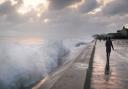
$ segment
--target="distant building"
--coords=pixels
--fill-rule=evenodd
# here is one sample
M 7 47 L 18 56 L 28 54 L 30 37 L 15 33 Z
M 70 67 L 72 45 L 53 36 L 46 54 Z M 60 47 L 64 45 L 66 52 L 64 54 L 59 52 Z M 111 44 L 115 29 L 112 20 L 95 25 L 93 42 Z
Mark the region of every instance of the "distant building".
M 117 37 L 119 35 L 116 33 L 108 33 L 107 36 L 113 38 Z
M 125 26 L 123 26 L 122 30 L 119 30 L 116 32 L 123 36 L 128 36 L 128 28 L 125 28 Z
M 124 25 L 123 28 L 121 30 L 117 30 L 117 32 L 115 33 L 101 34 L 97 34 L 92 37 L 95 37 L 97 39 L 106 39 L 106 37 L 111 37 L 113 39 L 128 39 L 128 27 L 127 29 Z

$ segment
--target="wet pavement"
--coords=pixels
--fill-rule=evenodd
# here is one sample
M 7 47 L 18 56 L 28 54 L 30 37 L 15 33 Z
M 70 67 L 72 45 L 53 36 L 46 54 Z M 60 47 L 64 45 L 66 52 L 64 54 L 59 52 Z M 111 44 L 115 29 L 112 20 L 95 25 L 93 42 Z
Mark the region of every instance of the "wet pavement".
M 86 72 L 88 67 L 90 56 L 92 52 L 92 47 L 90 47 L 86 49 L 89 49 L 87 50 L 85 49 L 78 57 L 74 62 L 63 74 L 58 80 L 50 89 L 84 89 L 84 83 L 86 76 Z
M 123 56 L 126 55 L 125 51 L 120 49 L 121 50 L 118 50 L 123 52 L 120 52 L 125 54 L 120 54 L 117 49 L 119 49 L 118 45 L 115 44 L 114 47 L 115 45 L 115 50 L 113 51 L 112 52 L 110 58 L 110 72 L 109 74 L 105 74 L 105 70 L 106 58 L 105 46 L 105 42 L 102 41 L 102 42 L 97 41 L 96 49 L 94 57 L 93 69 L 91 81 L 91 89 L 128 89 L 128 60 L 127 56 Z
M 69 63 L 69 62 L 65 64 L 59 69 L 54 73 L 50 75 L 44 79 L 42 81 L 32 88 L 33 89 L 84 89 L 84 84 L 86 76 L 86 72 L 88 67 L 89 62 L 92 51 L 92 50 L 94 43 L 89 44 L 91 45 L 85 46 L 85 47 L 81 53 L 79 53 L 79 54 L 75 59 L 70 62 L 72 63 Z

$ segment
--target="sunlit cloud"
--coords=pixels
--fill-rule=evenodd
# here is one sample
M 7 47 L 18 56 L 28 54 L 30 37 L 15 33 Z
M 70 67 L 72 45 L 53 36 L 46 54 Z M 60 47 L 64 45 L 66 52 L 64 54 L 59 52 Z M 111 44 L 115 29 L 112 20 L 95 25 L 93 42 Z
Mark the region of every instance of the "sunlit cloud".
M 102 11 L 102 10 L 105 6 L 115 0 L 95 0 L 101 5 L 95 9 L 94 10 L 89 12 L 88 14 L 93 14 L 93 15 L 97 14 L 97 13 Z
M 115 0 L 97 0 L 97 2 L 104 6 L 105 6 L 109 3 L 110 3 Z
M 15 5 L 19 2 L 15 0 L 10 0 L 12 5 Z
M 23 2 L 21 6 L 17 9 L 17 12 L 22 15 L 24 15 L 32 11 L 34 11 L 34 14 L 35 12 L 37 16 L 40 17 L 42 13 L 43 13 L 48 9 L 49 5 L 49 1 L 47 0 L 23 0 Z
M 48 17 L 47 19 L 46 17 L 44 20 L 44 23 L 48 23 L 49 21 Z
M 78 9 L 79 7 L 80 6 L 85 3 L 85 0 L 82 0 L 79 2 L 69 6 L 69 8 L 74 9 Z
M 7 1 L 5 0 L 0 0 L 0 4 L 1 4 Z
M 11 5 L 14 5 L 18 3 L 18 1 L 14 0 L 0 0 L 0 4 L 2 4 L 8 1 L 12 2 L 11 3 Z
M 99 12 L 102 11 L 102 6 L 99 7 L 88 13 L 89 14 L 93 14 L 94 15 Z
M 99 33 L 112 32 L 119 28 L 128 23 L 128 18 L 127 11 L 128 13 L 127 6 L 127 0 L 0 0 L 0 24 L 1 28 L 0 32 L 0 36 L 28 36 L 43 36 L 47 38 L 68 38 L 86 36 L 88 36 L 94 33 Z

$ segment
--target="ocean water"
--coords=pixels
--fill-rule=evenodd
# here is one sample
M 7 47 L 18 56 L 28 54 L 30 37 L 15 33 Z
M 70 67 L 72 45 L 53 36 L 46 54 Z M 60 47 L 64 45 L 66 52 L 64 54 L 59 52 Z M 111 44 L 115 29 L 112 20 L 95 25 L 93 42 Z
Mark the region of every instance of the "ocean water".
M 55 69 L 60 66 L 60 64 L 69 60 L 65 60 L 65 57 L 70 57 L 67 59 L 74 59 L 72 58 L 76 56 L 76 54 L 73 53 L 78 52 L 74 50 L 83 49 L 79 47 L 75 47 L 75 45 L 77 42 L 76 43 L 72 41 L 55 41 L 39 39 L 18 39 L 12 40 L 4 39 L 0 39 L 0 89 L 23 89 L 30 86 L 38 81 L 42 79 L 51 72 Z M 73 56 L 74 54 L 75 56 Z

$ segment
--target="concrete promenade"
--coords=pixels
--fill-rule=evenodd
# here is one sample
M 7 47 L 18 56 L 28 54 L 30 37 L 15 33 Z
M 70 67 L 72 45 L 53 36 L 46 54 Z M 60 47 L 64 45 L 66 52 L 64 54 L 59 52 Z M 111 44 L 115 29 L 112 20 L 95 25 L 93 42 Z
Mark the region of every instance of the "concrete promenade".
M 128 50 L 126 51 L 127 47 L 127 43 L 126 46 L 126 48 L 123 44 L 120 48 L 117 44 L 114 44 L 114 46 L 115 50 L 111 52 L 110 61 L 110 72 L 109 74 L 105 74 L 106 55 L 105 44 L 105 42 L 103 41 L 97 41 L 95 48 L 94 55 L 92 55 L 93 51 L 92 52 L 93 47 L 92 45 L 85 49 L 80 54 L 73 62 L 68 65 L 62 70 L 56 74 L 50 77 L 47 81 L 43 83 L 37 88 L 38 87 L 32 88 L 35 89 L 128 89 L 128 57 L 126 52 L 128 51 Z M 120 41 L 118 42 L 122 44 L 123 43 Z M 124 40 L 123 42 L 126 43 Z M 120 50 L 117 50 L 118 49 Z
M 117 45 L 113 45 L 115 46 L 115 51 L 112 51 L 110 58 L 110 74 L 106 75 L 105 73 L 104 75 L 105 69 L 106 58 L 105 47 L 105 42 L 99 42 L 98 40 L 96 47 L 96 49 L 93 62 L 93 68 L 91 82 L 91 89 L 128 89 L 128 58 L 124 56 L 119 54 L 116 49 L 118 49 L 118 46 Z M 124 54 L 126 54 L 125 52 L 124 50 Z M 122 51 L 121 49 L 120 51 Z
M 86 77 L 87 71 L 89 64 L 89 63 L 91 56 L 93 48 L 93 46 L 89 47 L 91 48 L 87 48 L 88 50 L 87 52 L 87 50 L 82 53 L 84 54 L 80 54 L 82 55 L 78 57 L 76 61 L 75 59 L 75 62 L 66 70 L 64 74 L 54 85 L 51 89 L 84 89 L 84 86 Z
M 62 66 L 63 67 L 56 71 L 54 74 L 48 76 L 44 79 L 38 84 L 31 89 L 84 89 L 84 85 L 86 77 L 86 75 L 89 63 L 93 48 L 94 44 L 94 42 L 92 43 L 86 47 L 85 48 L 72 62 Z

